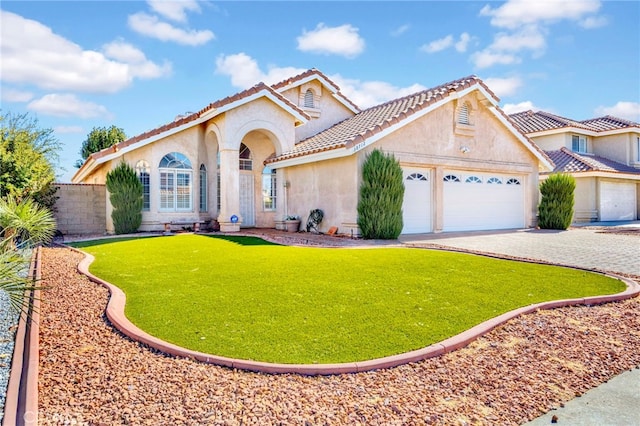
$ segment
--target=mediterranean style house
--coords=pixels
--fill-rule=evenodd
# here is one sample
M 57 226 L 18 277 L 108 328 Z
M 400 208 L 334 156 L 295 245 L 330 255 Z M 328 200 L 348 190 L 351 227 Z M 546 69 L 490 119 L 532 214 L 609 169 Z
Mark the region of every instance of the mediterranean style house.
M 144 186 L 143 230 L 163 230 L 164 224 L 217 221 L 222 231 L 231 232 L 246 227 L 278 228 L 286 216 L 299 216 L 304 221 L 311 210 L 320 209 L 325 213 L 319 231 L 324 232 L 335 226 L 340 234 L 358 236 L 357 209 L 362 164 L 368 153 L 377 148 L 394 155 L 404 171 L 405 195 L 403 207 L 404 234 L 532 227 L 536 225 L 539 173 L 554 170 L 551 159 L 528 138 L 498 106 L 499 100 L 478 77 L 469 76 L 370 108 L 361 110 L 342 94 L 338 86 L 319 70 L 312 69 L 271 86 L 261 83 L 249 89 L 210 104 L 201 110 L 91 155 L 73 177 L 73 183 L 104 183 L 107 172 L 123 160 L 135 168 Z M 108 199 L 106 232 L 114 232 Z
M 614 117 L 607 116 L 580 121 L 573 120 L 542 111 L 525 111 L 510 116 L 519 129 L 530 137 L 539 147 L 545 151 L 555 164 L 554 172 L 562 172 L 572 174 L 576 180 L 574 222 L 640 220 L 640 124 Z M 540 175 L 542 180 L 549 176 L 548 171 Z

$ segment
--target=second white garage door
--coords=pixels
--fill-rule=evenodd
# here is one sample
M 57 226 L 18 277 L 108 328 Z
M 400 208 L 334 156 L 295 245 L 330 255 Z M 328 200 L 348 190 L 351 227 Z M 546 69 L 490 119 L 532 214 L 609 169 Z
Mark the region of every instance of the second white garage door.
M 636 220 L 636 183 L 626 183 L 608 182 L 604 181 L 600 183 L 600 221 L 607 221 Z
M 490 174 L 454 171 L 445 171 L 444 175 L 443 190 L 444 207 L 443 218 L 443 231 L 450 231 L 489 230 L 502 229 L 523 228 L 525 220 L 524 186 L 522 177 L 498 174 Z

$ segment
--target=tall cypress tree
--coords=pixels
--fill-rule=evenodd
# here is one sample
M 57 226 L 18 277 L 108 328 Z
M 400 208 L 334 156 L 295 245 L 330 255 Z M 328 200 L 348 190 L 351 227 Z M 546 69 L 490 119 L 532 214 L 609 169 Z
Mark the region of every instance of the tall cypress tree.
M 116 234 L 132 233 L 137 231 L 140 226 L 142 221 L 143 193 L 143 187 L 133 168 L 126 163 L 122 162 L 107 174 L 106 179 L 106 186 L 110 194 L 110 200 L 113 207 L 112 217 Z
M 360 189 L 358 208 L 358 225 L 364 238 L 371 239 L 396 239 L 400 234 L 403 227 L 402 206 L 404 194 L 403 174 L 399 163 L 392 154 L 384 154 L 380 149 L 374 149 L 365 159 L 362 172 L 362 183 Z

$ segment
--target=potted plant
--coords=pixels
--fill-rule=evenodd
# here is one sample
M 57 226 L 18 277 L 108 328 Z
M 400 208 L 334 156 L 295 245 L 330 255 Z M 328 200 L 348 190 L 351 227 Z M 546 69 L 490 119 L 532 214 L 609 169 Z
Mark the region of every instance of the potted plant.
M 285 217 L 284 221 L 287 232 L 297 232 L 299 229 L 301 221 L 299 217 L 300 216 L 290 215 Z

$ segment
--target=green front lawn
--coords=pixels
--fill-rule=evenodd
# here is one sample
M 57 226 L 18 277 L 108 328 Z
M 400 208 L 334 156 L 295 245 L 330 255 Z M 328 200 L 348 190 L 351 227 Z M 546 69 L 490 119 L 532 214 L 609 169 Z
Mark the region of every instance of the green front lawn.
M 230 357 L 280 363 L 335 363 L 371 359 L 405 352 L 430 345 L 510 310 L 537 302 L 615 293 L 625 289 L 623 282 L 596 274 L 571 269 L 487 258 L 473 255 L 407 248 L 348 249 L 278 246 L 253 237 L 214 237 L 188 234 L 169 237 L 92 241 L 74 245 L 96 256 L 91 272 L 123 289 L 127 296 L 126 315 L 138 327 L 159 338 L 197 351 Z

